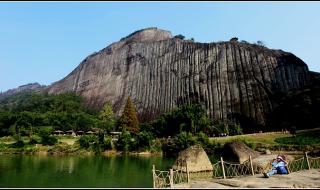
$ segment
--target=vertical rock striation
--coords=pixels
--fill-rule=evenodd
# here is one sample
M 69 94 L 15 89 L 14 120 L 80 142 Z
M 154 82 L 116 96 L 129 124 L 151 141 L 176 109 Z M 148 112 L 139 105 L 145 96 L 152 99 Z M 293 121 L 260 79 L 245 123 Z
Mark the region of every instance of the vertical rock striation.
M 71 91 L 83 96 L 89 106 L 101 108 L 106 101 L 110 102 L 113 106 L 116 114 L 120 114 L 125 104 L 127 97 L 131 96 L 139 114 L 140 121 L 150 120 L 161 113 L 166 112 L 181 104 L 193 102 L 202 104 L 208 115 L 215 119 L 234 120 L 241 118 L 247 118 L 261 125 L 265 124 L 267 114 L 274 109 L 277 103 L 277 94 L 286 93 L 291 89 L 303 87 L 309 82 L 309 71 L 307 65 L 301 60 L 292 54 L 278 50 L 271 50 L 261 46 L 237 42 L 205 43 L 197 43 L 172 37 L 170 32 L 154 28 L 149 28 L 136 32 L 105 48 L 98 52 L 91 55 L 84 59 L 78 67 L 63 79 L 45 89 L 50 93 L 59 93 Z

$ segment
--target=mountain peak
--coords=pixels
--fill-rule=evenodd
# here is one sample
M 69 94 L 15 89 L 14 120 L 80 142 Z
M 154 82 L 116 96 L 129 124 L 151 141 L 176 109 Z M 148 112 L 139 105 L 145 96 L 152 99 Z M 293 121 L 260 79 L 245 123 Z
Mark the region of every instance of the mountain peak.
M 152 41 L 157 41 L 166 40 L 172 38 L 172 35 L 170 31 L 168 31 L 156 28 L 157 27 L 151 27 L 139 30 L 138 30 L 121 39 L 120 41 L 131 41 L 131 40 L 143 42 Z

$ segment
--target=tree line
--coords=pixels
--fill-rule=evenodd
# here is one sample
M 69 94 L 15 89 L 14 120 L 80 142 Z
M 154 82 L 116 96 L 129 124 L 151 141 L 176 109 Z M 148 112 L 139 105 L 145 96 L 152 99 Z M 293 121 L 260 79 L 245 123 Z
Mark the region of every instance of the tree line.
M 99 152 L 109 149 L 115 149 L 121 151 L 142 151 L 146 150 L 157 151 L 175 151 L 188 145 L 198 142 L 207 142 L 206 139 L 213 134 L 224 133 L 232 135 L 241 134 L 242 130 L 239 124 L 221 121 L 215 121 L 206 116 L 205 111 L 199 104 L 186 104 L 178 107 L 167 113 L 162 114 L 154 120 L 147 123 L 139 123 L 135 106 L 130 97 L 128 97 L 125 107 L 120 117 L 115 117 L 113 107 L 107 102 L 101 110 L 95 110 L 89 109 L 85 106 L 83 98 L 73 93 L 51 94 L 36 92 L 22 92 L 14 95 L 5 99 L 0 102 L 0 136 L 14 136 L 17 140 L 16 146 L 23 146 L 21 140 L 21 136 L 29 136 L 32 144 L 38 143 L 32 137 L 35 133 L 42 138 L 41 143 L 45 145 L 53 145 L 58 141 L 51 135 L 54 130 L 62 130 L 87 131 L 94 127 L 102 129 L 98 135 L 84 135 L 78 141 L 81 147 Z M 112 141 L 111 136 L 107 133 L 111 131 L 120 131 L 122 132 L 117 141 Z

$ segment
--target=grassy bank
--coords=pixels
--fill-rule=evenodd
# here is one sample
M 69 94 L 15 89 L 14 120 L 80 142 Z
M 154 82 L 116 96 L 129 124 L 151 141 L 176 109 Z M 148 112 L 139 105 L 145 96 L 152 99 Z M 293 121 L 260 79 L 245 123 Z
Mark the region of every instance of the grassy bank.
M 259 151 L 266 149 L 272 150 L 274 152 L 281 152 L 285 151 L 296 152 L 312 151 L 320 148 L 320 128 L 303 130 L 297 132 L 294 136 L 288 133 L 275 132 L 271 133 L 261 133 L 241 135 L 234 136 L 210 138 L 210 142 L 215 145 L 208 148 L 212 149 L 221 149 L 225 143 L 236 140 L 241 141 L 253 149 Z M 0 138 L 0 153 L 5 154 L 48 154 L 57 155 L 61 154 L 74 155 L 93 155 L 96 153 L 93 149 L 81 147 L 78 141 L 80 137 L 66 136 L 57 136 L 58 142 L 54 145 L 48 146 L 44 146 L 40 144 L 30 144 L 28 137 L 22 137 L 22 141 L 24 142 L 24 146 L 20 147 L 14 147 L 16 140 L 10 136 Z M 154 152 L 144 151 L 146 152 L 129 152 L 125 154 L 141 155 L 162 154 L 162 151 Z M 112 150 L 102 152 L 102 154 L 109 155 L 116 155 L 123 154 L 123 152 Z M 40 137 L 36 135 L 32 136 L 36 141 L 40 142 Z M 215 152 L 215 150 L 207 152 L 210 154 L 209 152 Z
M 260 133 L 241 135 L 225 137 L 210 138 L 210 141 L 220 146 L 222 146 L 226 143 L 231 141 L 238 140 L 243 142 L 251 148 L 256 149 L 254 150 L 268 149 L 276 151 L 310 151 L 316 149 L 320 147 L 320 128 L 316 128 L 314 129 L 309 129 L 297 131 L 295 136 L 289 133 L 276 132 L 264 133 Z
M 0 154 L 21 154 L 44 155 L 94 155 L 97 153 L 91 148 L 85 148 L 81 147 L 78 141 L 80 137 L 78 136 L 72 137 L 74 136 L 55 136 L 59 141 L 54 145 L 47 145 L 45 146 L 41 144 L 30 144 L 30 141 L 28 137 L 22 137 L 21 139 L 24 143 L 24 147 L 14 147 L 14 144 L 17 142 L 12 136 L 0 137 Z M 147 156 L 152 155 L 162 155 L 162 152 L 152 152 L 148 151 L 136 152 L 125 152 L 113 150 L 107 150 L 102 152 L 101 151 L 101 155 L 111 156 L 116 155 L 124 155 L 122 154 L 131 155 Z M 33 138 L 40 142 L 40 137 L 34 134 Z

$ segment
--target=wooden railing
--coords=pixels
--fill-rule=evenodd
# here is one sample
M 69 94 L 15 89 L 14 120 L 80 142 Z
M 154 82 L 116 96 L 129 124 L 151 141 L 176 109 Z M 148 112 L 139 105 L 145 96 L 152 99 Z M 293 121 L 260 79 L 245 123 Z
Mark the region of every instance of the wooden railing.
M 168 171 L 164 171 L 156 170 L 154 164 L 152 169 L 153 177 L 153 188 L 173 188 L 175 184 L 183 183 L 187 183 L 191 180 L 200 179 L 221 178 L 225 179 L 230 178 L 251 175 L 260 174 L 261 170 L 258 171 L 256 167 L 253 166 L 251 157 L 250 155 L 249 159 L 242 164 L 237 164 L 225 162 L 222 157 L 220 161 L 212 165 L 214 170 L 201 171 L 197 172 L 192 172 L 188 170 L 187 164 L 181 165 L 175 170 L 171 169 Z M 320 168 L 320 157 L 314 157 L 316 158 L 309 157 L 305 152 L 305 156 L 290 162 L 289 162 L 287 167 L 290 173 L 302 170 L 309 169 L 313 169 Z

